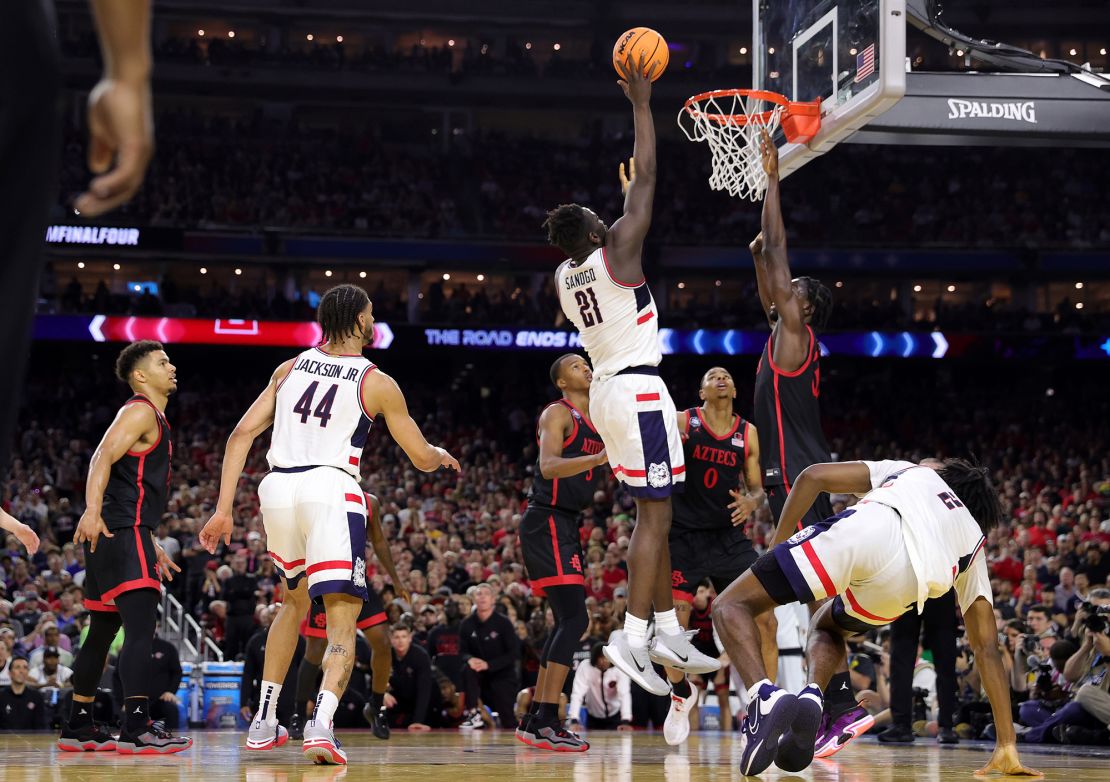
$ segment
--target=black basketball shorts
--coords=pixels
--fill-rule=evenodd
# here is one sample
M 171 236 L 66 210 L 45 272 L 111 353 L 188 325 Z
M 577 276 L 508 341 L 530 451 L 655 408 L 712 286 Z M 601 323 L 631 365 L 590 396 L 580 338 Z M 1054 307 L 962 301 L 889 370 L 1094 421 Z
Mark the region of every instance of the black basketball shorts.
M 810 508 L 802 518 L 799 529 L 809 527 L 831 517 L 833 513 L 830 496 L 826 493 L 820 493 Z M 772 515 L 773 523 L 777 525 L 787 498 L 786 485 L 775 485 L 773 486 L 764 486 Z
M 562 585 L 584 585 L 583 558 L 577 516 L 551 507 L 528 506 L 519 528 L 524 561 L 533 590 Z
M 149 588 L 161 591 L 161 583 L 157 567 L 157 560 L 150 529 L 140 526 L 111 530 L 113 537 L 100 536 L 94 553 L 88 543 L 84 544 L 86 574 L 83 588 L 85 593 L 84 606 L 87 610 L 115 612 L 114 598 L 120 594 L 133 590 Z
M 373 588 L 368 588 L 368 599 L 364 601 L 357 620 L 357 628 L 363 630 L 385 623 L 388 619 L 381 597 Z M 309 614 L 301 624 L 300 633 L 304 638 L 327 638 L 327 623 L 325 605 L 322 599 L 314 599 L 311 604 Z
M 686 530 L 672 526 L 669 538 L 672 578 L 672 593 L 675 600 L 693 603 L 699 583 L 709 578 L 718 594 L 749 568 L 757 560 L 757 555 L 741 526 L 715 530 Z

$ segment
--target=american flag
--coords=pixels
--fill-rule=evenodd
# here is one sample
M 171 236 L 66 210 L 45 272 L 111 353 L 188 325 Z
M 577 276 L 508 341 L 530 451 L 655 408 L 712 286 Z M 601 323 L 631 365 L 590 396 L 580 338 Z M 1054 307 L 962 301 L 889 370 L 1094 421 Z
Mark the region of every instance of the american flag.
M 875 69 L 875 44 L 871 43 L 856 56 L 856 75 L 853 81 L 858 84 L 874 73 Z

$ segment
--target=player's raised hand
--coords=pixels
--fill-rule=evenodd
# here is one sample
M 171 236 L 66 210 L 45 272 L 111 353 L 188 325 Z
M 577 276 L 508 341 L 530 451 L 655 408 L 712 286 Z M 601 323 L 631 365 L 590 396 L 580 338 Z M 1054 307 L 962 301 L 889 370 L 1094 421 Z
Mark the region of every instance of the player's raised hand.
M 88 101 L 88 118 L 89 132 L 88 167 L 96 175 L 85 192 L 79 195 L 74 203 L 75 210 L 85 216 L 94 217 L 118 207 L 132 198 L 141 185 L 154 148 L 154 136 L 149 79 L 115 79 L 105 77 L 93 88 Z
M 620 65 L 618 71 L 622 78 L 617 81 L 628 99 L 635 105 L 647 105 L 650 101 L 652 86 L 651 78 L 658 67 L 654 62 L 650 69 L 646 68 L 646 52 L 640 52 L 639 62 L 634 62 L 630 53 Z
M 1043 778 L 1044 774 L 1039 771 L 1025 767 L 1021 762 L 1016 746 L 1012 744 L 997 746 L 989 762 L 973 774 L 977 777 L 985 777 L 995 773 L 1005 776 L 1014 776 L 1038 778 Z
M 769 177 L 778 179 L 779 173 L 779 156 L 778 149 L 766 129 L 760 129 L 760 149 L 761 159 L 764 171 Z
M 77 545 L 88 541 L 90 548 L 90 552 L 94 552 L 100 535 L 110 538 L 114 537 L 113 533 L 109 532 L 99 510 L 87 509 L 82 515 L 74 534 L 73 541 Z
M 619 165 L 619 178 L 621 186 L 622 194 L 626 194 L 630 185 L 635 179 L 636 174 L 635 167 L 635 159 L 630 157 L 627 177 L 626 175 L 625 166 L 623 162 Z
M 216 510 L 204 526 L 199 535 L 200 542 L 207 552 L 214 555 L 221 538 L 226 545 L 230 544 L 231 535 L 233 527 L 233 520 L 231 514 L 225 511 Z

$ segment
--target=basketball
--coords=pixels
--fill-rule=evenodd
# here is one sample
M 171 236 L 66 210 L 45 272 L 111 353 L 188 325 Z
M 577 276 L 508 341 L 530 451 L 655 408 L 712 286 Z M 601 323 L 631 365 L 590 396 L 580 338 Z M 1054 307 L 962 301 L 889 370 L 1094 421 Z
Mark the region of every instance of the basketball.
M 655 30 L 645 27 L 636 27 L 627 31 L 618 38 L 613 49 L 613 67 L 620 73 L 622 64 L 630 54 L 633 62 L 638 63 L 643 55 L 645 72 L 650 70 L 653 64 L 657 67 L 651 81 L 657 80 L 665 70 L 669 62 L 669 50 L 665 39 Z

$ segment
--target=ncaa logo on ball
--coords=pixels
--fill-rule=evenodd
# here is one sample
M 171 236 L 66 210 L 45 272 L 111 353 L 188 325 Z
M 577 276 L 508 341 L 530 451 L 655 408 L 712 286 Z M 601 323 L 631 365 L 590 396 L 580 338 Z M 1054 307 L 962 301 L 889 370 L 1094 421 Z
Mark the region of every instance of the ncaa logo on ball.
M 627 32 L 620 41 L 616 51 L 618 55 L 624 55 L 626 51 L 626 48 L 629 43 L 636 35 L 637 31 L 634 29 Z
M 786 542 L 788 545 L 799 545 L 811 537 L 817 531 L 815 527 L 808 527 L 799 531 L 790 537 Z

